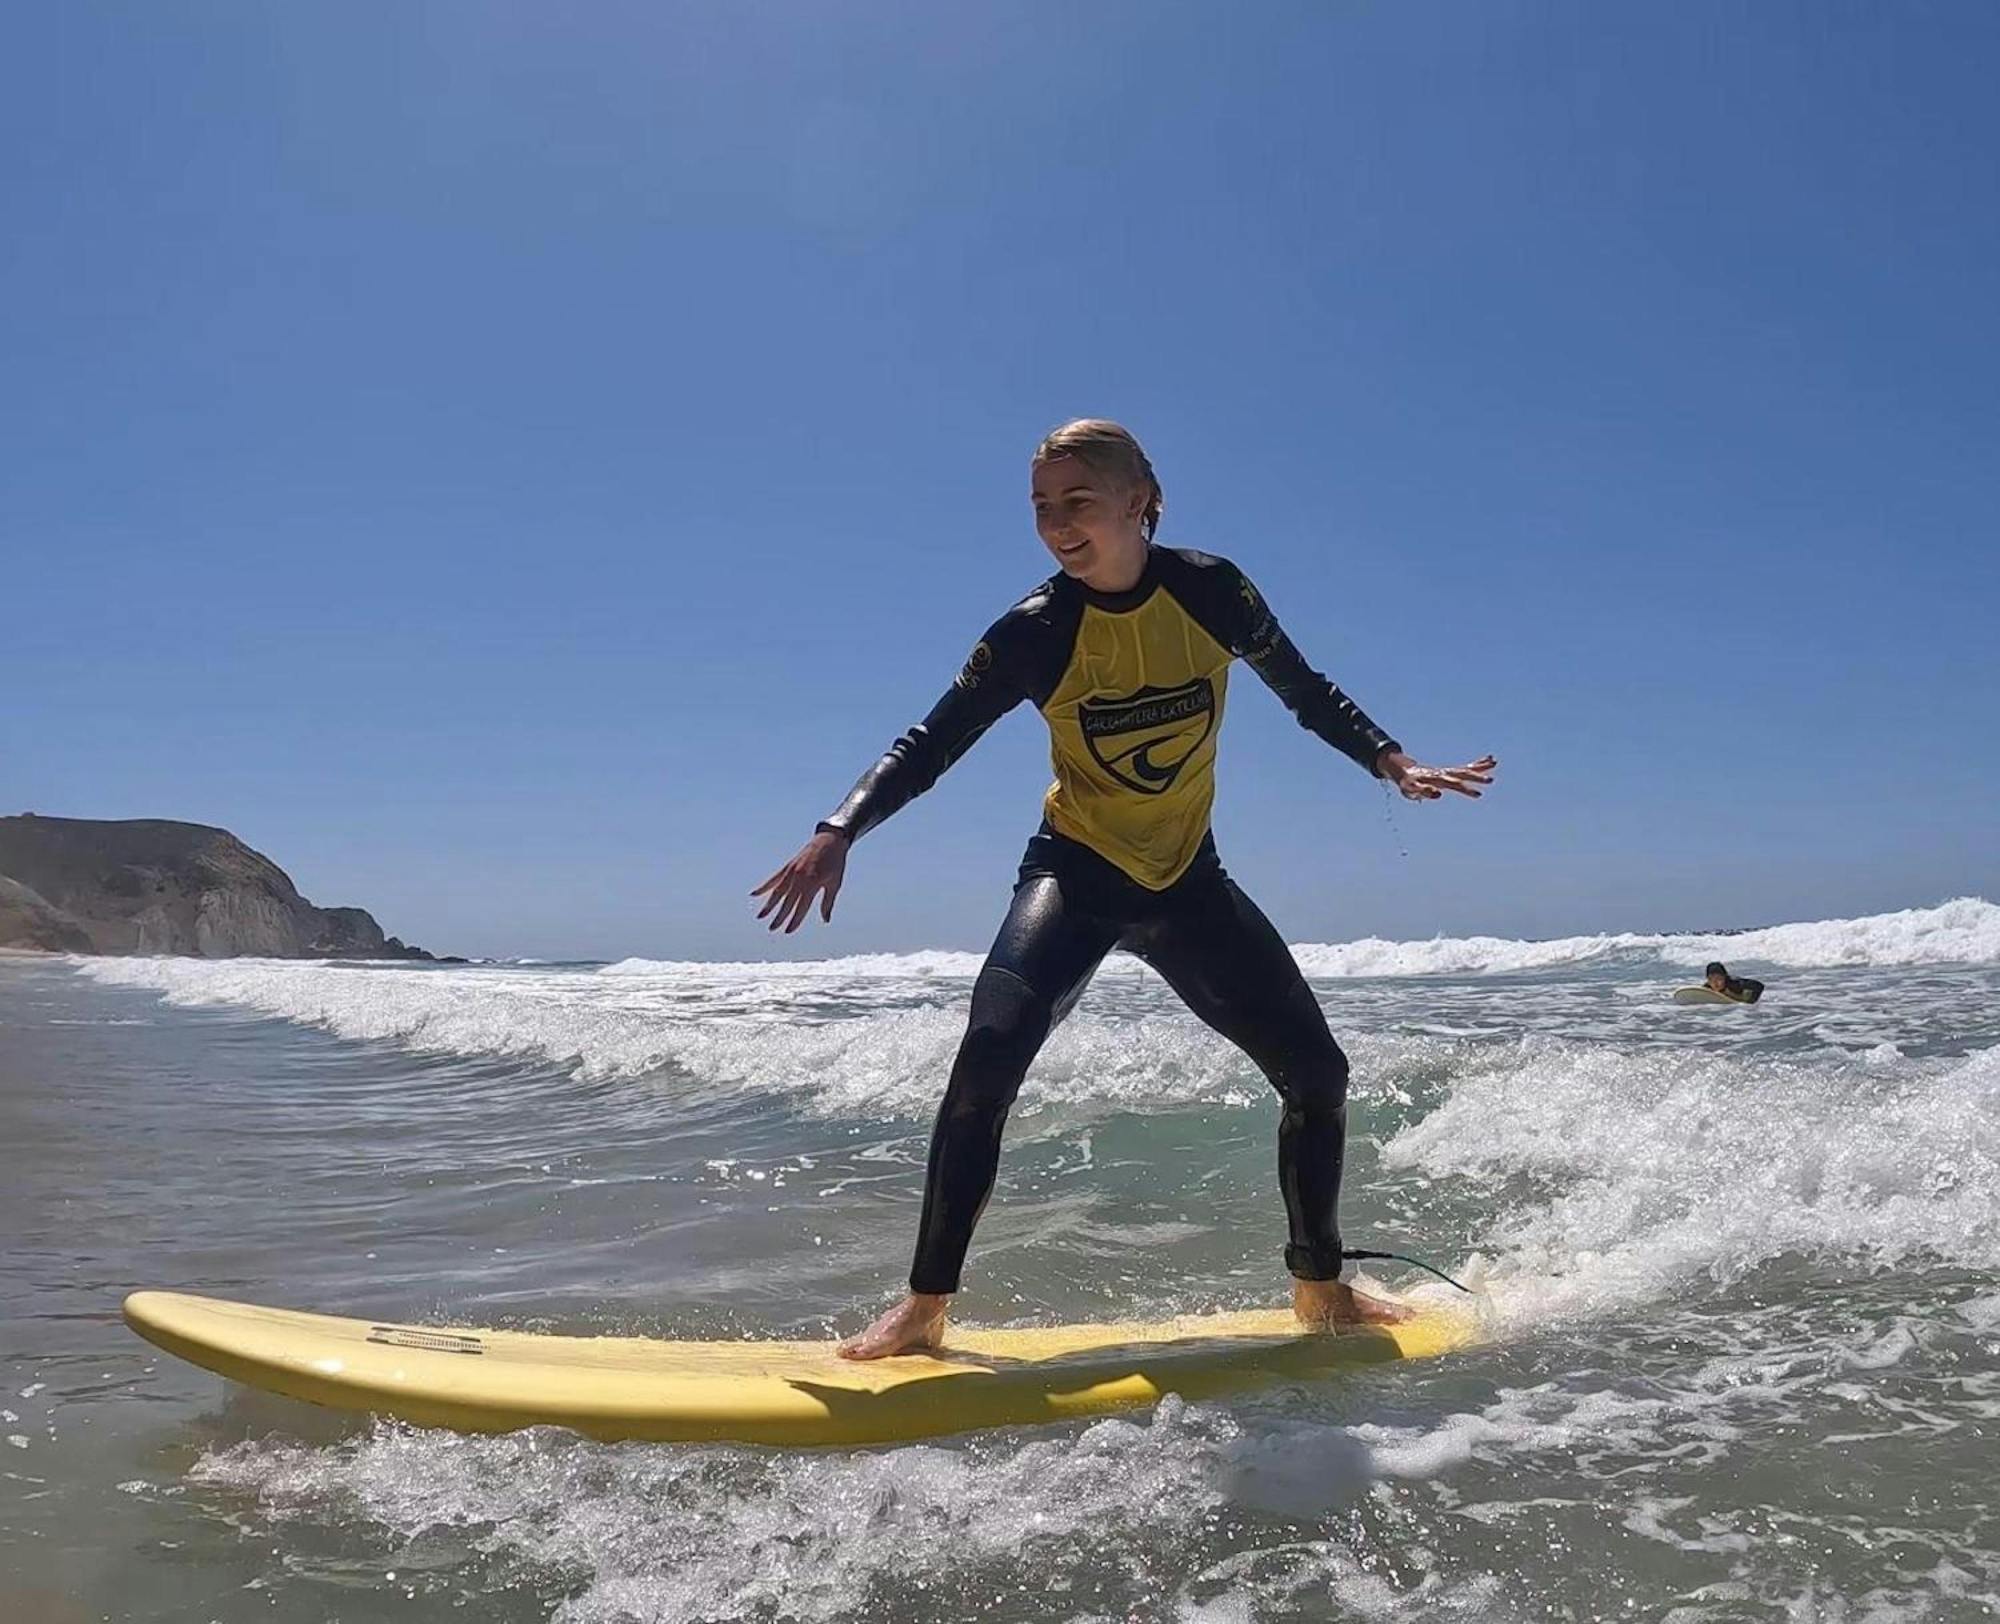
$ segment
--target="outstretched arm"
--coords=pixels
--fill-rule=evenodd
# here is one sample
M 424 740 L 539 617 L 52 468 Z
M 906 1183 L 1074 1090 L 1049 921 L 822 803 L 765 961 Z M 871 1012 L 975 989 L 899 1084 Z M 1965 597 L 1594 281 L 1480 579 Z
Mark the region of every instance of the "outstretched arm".
M 1261 626 L 1254 626 L 1244 648 L 1237 651 L 1304 727 L 1373 773 L 1381 774 L 1381 761 L 1401 754 L 1400 745 L 1331 680 L 1312 668 L 1265 608 Z M 1246 579 L 1244 589 L 1255 595 Z
M 1498 763 L 1490 754 L 1458 767 L 1440 768 L 1419 763 L 1335 684 L 1307 663 L 1254 586 L 1234 565 L 1215 559 L 1226 593 L 1217 593 L 1217 614 L 1227 647 L 1247 662 L 1305 727 L 1414 801 L 1438 800 L 1447 792 L 1478 799 Z
M 979 643 L 957 679 L 923 719 L 895 740 L 881 758 L 862 774 L 837 808 L 816 828 L 857 839 L 924 792 L 1024 695 L 993 662 L 990 639 Z
M 997 627 L 976 648 L 952 686 L 923 719 L 898 738 L 858 780 L 834 812 L 817 825 L 814 835 L 792 858 L 750 894 L 765 899 L 757 918 L 769 918 L 769 930 L 795 932 L 818 900 L 822 919 L 829 921 L 842 882 L 850 844 L 926 790 L 1002 716 L 1025 696 L 1010 662 L 994 658 Z

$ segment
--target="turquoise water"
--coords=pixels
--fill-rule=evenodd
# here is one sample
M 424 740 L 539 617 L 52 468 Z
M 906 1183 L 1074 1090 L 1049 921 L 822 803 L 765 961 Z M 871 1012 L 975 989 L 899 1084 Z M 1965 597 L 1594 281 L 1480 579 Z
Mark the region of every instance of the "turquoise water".
M 233 1388 L 133 1340 L 115 1317 L 122 1292 L 146 1284 L 401 1319 L 692 1336 L 823 1334 L 855 1327 L 893 1292 L 906 1265 L 926 1133 L 976 961 L 952 953 L 776 965 L 385 967 L 171 961 L 0 962 L 0 1567 L 14 1619 L 1100 1619 L 1981 1618 L 2000 1606 L 2000 909 L 1961 903 L 1877 921 L 1833 921 L 1730 939 L 1729 962 L 1773 987 L 1756 1009 L 1679 1009 L 1664 1002 L 1716 945 L 1694 937 L 1328 946 L 1298 950 L 1357 1071 L 1346 1218 L 1355 1243 L 1412 1249 L 1468 1276 L 1486 1296 L 1493 1340 L 1464 1356 L 1327 1384 L 1098 1422 L 859 1452 L 591 1444 L 552 1430 L 478 1441 L 330 1414 Z M 969 1277 L 964 1316 L 994 1325 L 1271 1303 L 1283 1295 L 1272 1104 L 1260 1079 L 1135 965 L 1113 961 L 1028 1083 Z

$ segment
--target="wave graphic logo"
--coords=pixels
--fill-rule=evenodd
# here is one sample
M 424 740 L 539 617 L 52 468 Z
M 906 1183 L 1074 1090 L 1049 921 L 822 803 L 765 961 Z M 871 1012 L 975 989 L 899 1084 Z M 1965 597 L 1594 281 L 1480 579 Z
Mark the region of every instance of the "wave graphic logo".
M 1121 699 L 1084 701 L 1079 707 L 1080 726 L 1091 756 L 1118 782 L 1143 794 L 1164 794 L 1213 728 L 1215 704 L 1212 684 L 1206 676 L 1172 688 L 1145 687 Z

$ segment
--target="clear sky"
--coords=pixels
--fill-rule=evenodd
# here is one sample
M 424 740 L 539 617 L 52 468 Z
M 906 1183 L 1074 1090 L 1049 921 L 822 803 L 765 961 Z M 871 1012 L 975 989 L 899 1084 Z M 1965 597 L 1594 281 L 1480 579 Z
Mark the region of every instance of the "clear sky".
M 1163 538 L 1243 563 L 1301 646 L 1423 757 L 1502 756 L 1502 784 L 1485 804 L 1397 808 L 1240 673 L 1221 754 L 1223 855 L 1292 940 L 1754 924 L 2000 895 L 2000 296 L 2000 9 L 1990 4 L 930 4 L 96 4 L 9 7 L 0 52 L 0 810 L 219 822 L 284 864 L 315 901 L 369 906 L 392 932 L 467 954 L 758 956 L 744 892 L 793 849 L 862 767 L 939 693 L 984 625 L 1051 569 L 1028 522 L 1026 456 L 1042 430 L 1078 413 L 1118 416 L 1146 440 L 1168 495 Z M 814 952 L 986 944 L 1047 777 L 1045 729 L 1026 708 L 1005 721 L 930 795 L 857 847 L 836 926 L 792 943 Z

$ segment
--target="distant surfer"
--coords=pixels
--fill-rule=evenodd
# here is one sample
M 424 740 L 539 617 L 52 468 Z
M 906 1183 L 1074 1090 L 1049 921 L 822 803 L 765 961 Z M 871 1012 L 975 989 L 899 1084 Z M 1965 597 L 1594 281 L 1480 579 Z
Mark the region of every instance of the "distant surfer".
M 1032 1060 L 1109 951 L 1120 947 L 1152 965 L 1197 1016 L 1244 1051 L 1282 1097 L 1278 1174 L 1290 1230 L 1285 1255 L 1300 1321 L 1318 1329 L 1395 1321 L 1407 1312 L 1346 1284 L 1336 1210 L 1343 1159 L 1348 1064 L 1280 934 L 1221 867 L 1210 828 L 1216 745 L 1230 663 L 1241 657 L 1308 729 L 1416 802 L 1479 795 L 1497 767 L 1492 755 L 1452 769 L 1421 765 L 1299 654 L 1249 580 L 1229 560 L 1154 544 L 1163 491 L 1139 442 L 1117 423 L 1084 418 L 1043 439 L 1030 464 L 1036 528 L 1060 569 L 990 627 L 940 701 L 869 769 L 800 851 L 754 891 L 773 930 L 795 931 L 814 907 L 829 921 L 851 843 L 924 791 L 1002 715 L 1028 699 L 1049 724 L 1055 780 L 1020 867 L 1012 902 L 973 990 L 969 1021 L 934 1128 L 908 1296 L 840 1350 L 862 1360 L 938 1347 L 973 1230 L 995 1182 L 1005 1118 Z
M 1710 990 L 1735 1002 L 1754 1003 L 1760 999 L 1765 989 L 1761 980 L 1731 977 L 1725 965 L 1718 961 L 1708 963 L 1705 972 L 1705 983 Z

